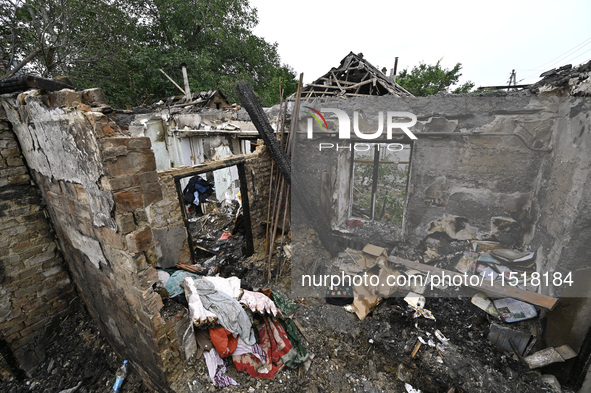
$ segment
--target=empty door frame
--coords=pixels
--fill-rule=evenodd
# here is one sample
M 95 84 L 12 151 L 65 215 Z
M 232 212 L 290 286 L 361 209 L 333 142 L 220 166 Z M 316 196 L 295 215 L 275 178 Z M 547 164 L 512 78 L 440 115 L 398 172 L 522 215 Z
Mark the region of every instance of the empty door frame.
M 249 256 L 253 254 L 254 250 L 248 194 L 246 174 L 245 168 L 246 156 L 241 155 L 239 156 L 234 156 L 221 160 L 197 165 L 179 170 L 174 176 L 175 185 L 185 226 L 187 228 L 188 242 L 193 263 L 197 261 L 192 237 L 189 231 L 188 217 L 186 212 L 180 180 L 183 178 L 230 167 L 236 166 L 238 170 L 242 203 L 242 209 L 245 222 L 245 231 L 244 235 L 245 247 L 245 256 Z

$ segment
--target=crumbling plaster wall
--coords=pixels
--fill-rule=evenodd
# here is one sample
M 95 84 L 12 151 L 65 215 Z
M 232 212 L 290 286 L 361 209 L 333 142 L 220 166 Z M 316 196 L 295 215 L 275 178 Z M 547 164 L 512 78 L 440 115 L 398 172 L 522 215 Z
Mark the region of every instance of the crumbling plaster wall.
M 546 270 L 575 270 L 588 265 L 590 228 L 589 219 L 590 196 L 589 179 L 589 126 L 590 106 L 588 98 L 562 97 L 538 97 L 530 92 L 512 93 L 453 95 L 440 95 L 422 98 L 372 97 L 333 101 L 329 100 L 310 103 L 317 109 L 335 107 L 348 111 L 351 119 L 354 110 L 360 113 L 361 129 L 369 132 L 377 129 L 378 112 L 396 111 L 414 113 L 419 121 L 411 130 L 418 138 L 413 144 L 407 202 L 403 226 L 403 238 L 396 238 L 396 231 L 392 235 L 392 241 L 406 240 L 415 245 L 430 235 L 440 231 L 455 239 L 495 238 L 508 246 L 532 245 L 538 252 L 538 268 Z M 327 139 L 316 139 L 297 153 L 294 169 L 303 174 L 308 186 L 307 190 L 317 202 L 321 200 L 321 171 L 333 171 L 338 159 L 351 156 L 348 149 L 319 151 L 318 143 Z M 337 206 L 350 184 L 335 184 L 332 205 Z M 325 113 L 330 131 L 338 130 L 336 119 Z M 306 131 L 306 116 L 301 116 L 299 128 Z M 337 141 L 336 136 L 331 142 L 346 145 L 352 141 Z M 314 137 L 322 136 L 322 131 L 315 126 Z M 350 170 L 339 166 L 341 173 Z M 524 141 L 512 134 L 520 134 Z M 336 176 L 342 182 L 345 176 Z
M 347 111 L 352 119 L 354 110 L 360 112 L 360 128 L 367 132 L 377 130 L 378 112 L 409 112 L 417 115 L 418 123 L 411 130 L 420 138 L 413 142 L 407 203 L 402 232 L 393 231 L 391 241 L 407 240 L 415 245 L 431 233 L 442 232 L 456 239 L 483 238 L 493 236 L 511 245 L 519 243 L 525 234 L 531 231 L 535 215 L 530 207 L 540 167 L 547 152 L 530 150 L 517 137 L 504 135 L 518 133 L 535 149 L 545 150 L 550 143 L 556 116 L 555 103 L 551 98 L 543 103 L 528 95 L 446 95 L 422 98 L 374 97 L 312 103 L 317 108 L 337 107 Z M 320 176 L 314 176 L 315 172 L 332 170 L 336 160 L 350 160 L 350 150 L 342 149 L 336 154 L 335 149 L 319 152 L 318 139 L 307 146 L 304 154 L 299 153 L 303 164 L 294 168 L 306 168 L 305 162 L 318 163 L 305 169 L 305 178 L 320 181 Z M 338 175 L 331 177 L 337 181 L 333 186 L 333 206 L 339 210 L 332 215 L 341 216 L 343 209 L 338 200 L 348 197 L 349 184 L 343 184 L 343 179 L 349 179 L 349 167 L 340 164 Z M 315 183 L 309 187 L 309 192 L 320 200 L 320 185 Z M 337 130 L 336 119 L 328 115 L 329 130 Z M 338 141 L 335 136 L 330 142 L 347 145 L 352 141 Z M 467 136 L 471 133 L 486 133 L 492 136 Z M 305 119 L 301 119 L 300 129 L 305 130 Z M 323 131 L 315 129 L 315 137 L 321 136 Z M 398 141 L 382 141 L 393 144 Z
M 541 98 L 529 92 L 488 94 L 440 95 L 422 98 L 371 97 L 336 101 L 323 101 L 310 103 L 317 109 L 335 107 L 347 110 L 351 118 L 354 110 L 361 112 L 362 124 L 368 132 L 377 129 L 377 111 L 411 112 L 417 116 L 418 122 L 411 130 L 418 138 L 413 144 L 407 202 L 401 239 L 392 231 L 391 242 L 404 240 L 416 245 L 429 236 L 441 232 L 455 239 L 496 239 L 508 246 L 521 247 L 528 244 L 535 251 L 538 273 L 571 273 L 576 282 L 573 288 L 565 284 L 540 288 L 542 293 L 563 297 L 556 310 L 548 314 L 548 326 L 545 337 L 549 345 L 569 344 L 578 351 L 591 325 L 591 288 L 588 284 L 591 279 L 589 260 L 591 253 L 591 169 L 591 101 L 585 97 L 549 95 Z M 313 176 L 319 165 L 328 170 L 335 166 L 338 158 L 334 151 L 318 152 L 318 140 L 305 147 L 308 153 L 301 160 L 315 163 L 305 170 L 308 189 L 316 201 L 320 201 L 321 176 Z M 329 130 L 336 130 L 336 120 L 328 116 Z M 300 118 L 300 129 L 305 131 L 307 118 Z M 339 184 L 341 190 L 348 190 L 349 184 Z M 321 130 L 314 127 L 315 137 L 321 135 Z M 521 134 L 525 142 L 510 134 Z M 334 207 L 341 196 L 335 193 Z M 338 156 L 351 155 L 347 149 Z M 471 135 L 475 133 L 484 133 L 492 135 Z M 345 145 L 351 141 L 337 141 Z
M 551 286 L 545 290 L 552 295 L 563 297 L 555 310 L 549 314 L 546 337 L 549 345 L 568 344 L 578 352 L 591 326 L 591 265 L 589 258 L 591 254 L 591 173 L 591 99 L 581 97 L 570 97 L 560 100 L 557 110 L 558 117 L 552 138 L 553 151 L 545 159 L 536 180 L 533 205 L 538 213 L 535 230 L 525 239 L 537 253 L 537 267 L 540 272 L 558 272 L 564 275 L 571 273 L 575 281 L 574 285 Z
M 462 96 L 443 96 L 416 100 L 417 104 L 407 106 L 407 110 L 417 115 L 419 122 L 413 130 L 419 138 L 413 145 L 404 232 L 408 240 L 415 243 L 435 232 L 442 232 L 455 239 L 495 238 L 508 246 L 521 246 L 524 236 L 531 231 L 537 214 L 531 205 L 539 169 L 547 155 L 556 117 L 555 104 L 551 98 L 542 102 L 535 98 L 523 95 L 491 96 L 466 95 Z M 437 137 L 437 133 L 483 133 L 491 136 L 447 136 Z M 510 134 L 521 134 L 528 145 L 538 151 L 531 150 L 517 137 Z
M 5 343 L 1 358 L 10 364 L 12 356 L 18 365 L 11 364 L 14 373 L 18 373 L 18 367 L 30 374 L 43 362 L 48 338 L 59 329 L 59 320 L 72 310 L 72 301 L 77 299 L 68 271 L 59 251 L 51 224 L 46 215 L 40 191 L 32 182 L 10 122 L 6 118 L 6 113 L 0 104 L 0 286 L 0 339 Z
M 42 95 L 34 91 L 3 99 L 2 104 L 22 147 L 22 153 L 41 191 L 74 282 L 89 311 L 116 350 L 123 356 L 133 362 L 148 386 L 158 391 L 166 391 L 169 381 L 180 376 L 184 356 L 182 336 L 190 322 L 185 312 L 164 318 L 161 314 L 163 306 L 162 300 L 152 287 L 158 278 L 154 266 L 162 254 L 160 245 L 154 235 L 160 227 L 177 222 L 172 217 L 170 221 L 157 221 L 150 214 L 150 207 L 162 199 L 162 191 L 149 138 L 129 136 L 98 108 L 107 106 L 102 92 L 97 89 L 80 92 L 68 90 Z

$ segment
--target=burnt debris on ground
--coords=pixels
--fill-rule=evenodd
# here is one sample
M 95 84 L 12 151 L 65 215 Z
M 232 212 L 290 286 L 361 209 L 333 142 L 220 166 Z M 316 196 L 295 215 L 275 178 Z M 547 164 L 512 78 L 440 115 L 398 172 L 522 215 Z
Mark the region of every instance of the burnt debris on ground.
M 58 393 L 62 392 L 75 393 L 103 393 L 109 391 L 114 384 L 116 371 L 123 364 L 123 359 L 116 355 L 105 338 L 100 332 L 95 321 L 88 314 L 84 309 L 80 309 L 60 322 L 59 334 L 47 338 L 48 345 L 44 353 L 45 360 L 39 365 L 32 375 L 14 373 L 1 361 L 2 380 L 0 382 L 0 391 L 8 393 L 34 392 L 45 393 Z M 139 393 L 148 392 L 131 363 L 128 373 L 120 392 Z

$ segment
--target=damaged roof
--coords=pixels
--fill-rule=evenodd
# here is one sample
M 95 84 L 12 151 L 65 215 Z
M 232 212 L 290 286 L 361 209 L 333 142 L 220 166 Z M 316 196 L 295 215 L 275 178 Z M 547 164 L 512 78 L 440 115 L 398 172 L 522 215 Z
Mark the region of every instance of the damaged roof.
M 362 57 L 363 53 L 355 54 L 351 51 L 341 62 L 337 68 L 333 68 L 327 73 L 313 82 L 303 87 L 302 92 L 302 98 L 335 96 L 348 97 L 371 95 L 383 96 L 384 95 L 407 96 L 412 97 L 413 95 L 384 74 Z
M 198 110 L 205 108 L 212 109 L 223 109 L 231 107 L 225 95 L 219 90 L 211 90 L 207 91 L 203 91 L 194 93 L 191 95 L 191 99 L 188 103 L 185 96 L 172 96 L 154 103 L 152 107 L 162 106 L 173 107 L 180 107 Z
M 542 79 L 530 87 L 531 91 L 541 96 L 547 95 L 572 96 L 583 96 L 587 97 L 591 96 L 591 61 L 573 68 L 571 64 L 567 65 L 544 72 L 540 76 Z

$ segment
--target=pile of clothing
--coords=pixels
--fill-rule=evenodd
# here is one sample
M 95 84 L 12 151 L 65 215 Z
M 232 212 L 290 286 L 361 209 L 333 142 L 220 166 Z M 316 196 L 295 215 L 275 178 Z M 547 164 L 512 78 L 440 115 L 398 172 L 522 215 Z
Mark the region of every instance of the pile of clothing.
M 284 294 L 268 290 L 261 292 L 241 288 L 241 280 L 237 277 L 201 276 L 186 272 L 180 272 L 168 278 L 165 287 L 173 298 L 181 294 L 179 288 L 183 288 L 196 340 L 203 352 L 211 380 L 217 388 L 237 384 L 235 380 L 225 375 L 230 359 L 238 371 L 245 371 L 253 377 L 271 379 L 282 367 L 296 368 L 308 360 L 309 356 L 299 337 L 297 328 L 291 319 L 296 308 L 296 304 Z
M 183 191 L 183 199 L 186 205 L 194 205 L 196 209 L 197 214 L 200 215 L 202 214 L 201 207 L 201 203 L 206 202 L 208 197 L 212 195 L 215 189 L 211 183 L 204 179 L 200 176 L 193 176 L 189 181 Z

